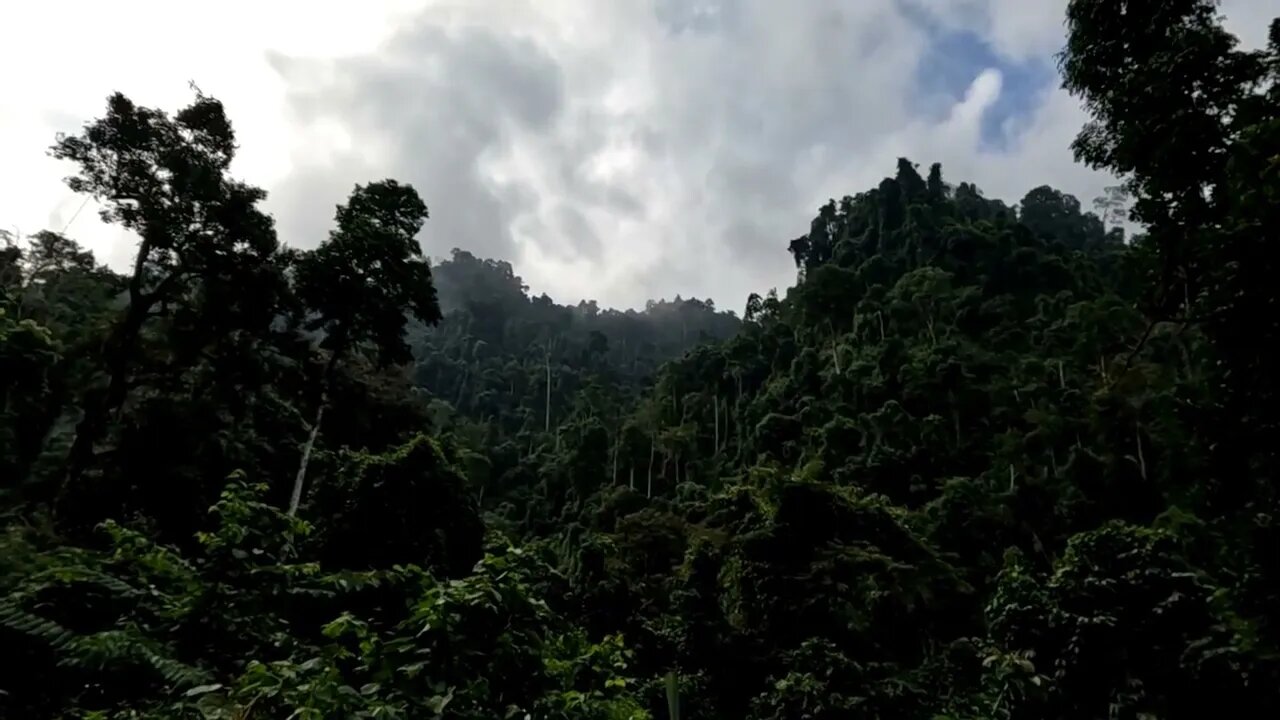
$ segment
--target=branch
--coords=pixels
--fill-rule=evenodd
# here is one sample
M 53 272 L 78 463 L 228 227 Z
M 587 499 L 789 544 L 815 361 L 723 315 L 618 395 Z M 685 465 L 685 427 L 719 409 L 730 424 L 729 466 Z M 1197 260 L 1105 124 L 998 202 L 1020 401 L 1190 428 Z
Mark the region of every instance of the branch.
M 1151 335 L 1156 325 L 1164 321 L 1160 319 L 1153 319 L 1148 324 L 1140 339 L 1137 344 L 1128 355 L 1123 365 L 1123 369 L 1122 374 L 1127 372 L 1130 368 L 1133 361 L 1137 355 L 1144 347 Z

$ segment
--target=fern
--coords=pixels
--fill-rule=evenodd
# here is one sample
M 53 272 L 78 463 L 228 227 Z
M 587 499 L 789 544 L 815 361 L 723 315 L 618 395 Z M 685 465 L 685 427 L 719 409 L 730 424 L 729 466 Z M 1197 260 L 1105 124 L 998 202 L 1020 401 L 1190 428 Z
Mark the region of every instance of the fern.
M 66 645 L 67 651 L 57 664 L 64 667 L 78 667 L 99 670 L 109 670 L 114 667 L 143 666 L 152 669 L 165 684 L 175 689 L 180 689 L 211 682 L 212 678 L 208 672 L 174 659 L 167 654 L 167 648 L 145 637 L 136 629 L 111 630 L 73 638 Z
M 177 689 L 182 689 L 198 686 L 212 682 L 212 677 L 208 672 L 150 651 L 150 649 L 142 646 L 139 651 L 143 659 L 164 678 L 167 683 Z
M 71 631 L 54 622 L 37 616 L 6 599 L 0 601 L 0 627 L 4 627 L 14 632 L 42 641 L 54 649 L 61 651 L 69 647 L 76 639 Z

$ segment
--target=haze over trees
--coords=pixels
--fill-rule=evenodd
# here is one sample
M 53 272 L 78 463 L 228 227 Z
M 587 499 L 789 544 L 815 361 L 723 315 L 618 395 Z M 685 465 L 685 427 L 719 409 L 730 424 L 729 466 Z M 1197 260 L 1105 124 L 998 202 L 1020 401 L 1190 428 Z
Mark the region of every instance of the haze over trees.
M 112 95 L 103 114 L 53 146 L 77 170 L 68 183 L 139 238 L 130 270 L 116 273 L 60 233 L 3 237 L 0 270 L 0 716 L 18 718 L 753 718 L 1015 719 L 1266 717 L 1280 713 L 1280 494 L 1277 490 L 1279 255 L 1270 245 L 1280 221 L 1280 21 L 1264 51 L 1241 51 L 1206 1 L 1071 0 L 1061 76 L 1091 115 L 1072 148 L 1079 159 L 1121 179 L 1092 206 L 1045 185 L 1010 204 L 904 157 L 879 185 L 827 203 L 789 248 L 798 272 L 794 287 L 747 297 L 741 315 L 681 297 L 626 313 L 532 296 L 510 264 L 459 251 L 431 265 L 414 238 L 430 230 L 429 199 L 393 179 L 359 178 L 314 251 L 282 246 L 257 189 L 229 175 L 237 144 L 228 109 L 202 93 L 174 113 Z

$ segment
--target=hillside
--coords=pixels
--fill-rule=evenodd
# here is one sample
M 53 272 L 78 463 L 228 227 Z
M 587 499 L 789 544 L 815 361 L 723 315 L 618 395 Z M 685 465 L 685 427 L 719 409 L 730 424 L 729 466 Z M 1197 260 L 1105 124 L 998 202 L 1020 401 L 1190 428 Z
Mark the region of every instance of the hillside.
M 794 286 L 748 297 L 740 317 L 697 299 L 651 302 L 644 310 L 618 311 L 531 295 L 511 264 L 459 251 L 432 265 L 418 244 L 430 200 L 391 178 L 356 185 L 316 249 L 281 245 L 258 190 L 229 176 L 237 140 L 223 104 L 201 93 L 176 113 L 138 106 L 120 93 L 78 134 L 59 138 L 52 154 L 79 168 L 69 185 L 104 202 L 106 218 L 138 234 L 131 273 L 107 270 L 71 239 L 48 231 L 0 250 L 0 497 L 0 717 L 189 718 L 923 719 L 1195 718 L 1280 713 L 1280 571 L 1276 475 L 1277 257 L 1268 244 L 1280 222 L 1280 21 L 1265 52 L 1240 51 L 1202 0 L 1118 12 L 1115 0 L 1072 0 L 1062 80 L 1092 115 L 1073 147 L 1080 160 L 1120 175 L 1124 189 L 1088 213 L 1077 198 L 1041 184 L 1014 203 L 903 157 L 878 185 L 827 203 L 787 246 L 796 266 Z

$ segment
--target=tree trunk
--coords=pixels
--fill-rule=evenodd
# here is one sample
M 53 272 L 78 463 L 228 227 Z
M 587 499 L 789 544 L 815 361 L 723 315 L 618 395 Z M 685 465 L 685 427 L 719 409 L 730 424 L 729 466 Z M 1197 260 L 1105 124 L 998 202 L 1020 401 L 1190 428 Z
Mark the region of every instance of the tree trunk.
M 651 447 L 648 470 L 647 483 L 647 497 L 652 497 L 653 462 L 654 463 L 656 448 L 656 441 L 651 436 Z
M 723 404 L 723 422 L 724 432 L 722 438 L 722 443 L 721 452 L 728 446 L 730 427 L 730 409 L 727 397 Z
M 109 382 L 105 392 L 86 397 L 83 417 L 77 425 L 76 432 L 68 457 L 67 470 L 59 496 L 59 500 L 69 492 L 92 462 L 95 445 L 104 432 L 108 414 L 123 405 L 128 393 L 128 377 L 129 365 L 151 305 L 143 300 L 132 300 L 129 309 L 116 337 L 110 341 Z
M 304 448 L 298 471 L 296 475 L 289 506 L 288 513 L 290 517 L 296 516 L 302 495 L 308 465 L 321 425 L 328 399 L 322 398 L 321 402 Z
M 838 334 L 835 329 L 834 324 L 830 319 L 828 323 L 831 334 L 831 343 L 836 372 L 838 375 L 842 374 L 840 364 L 838 348 Z
M 715 431 L 714 440 L 714 453 L 719 455 L 720 447 L 720 422 L 719 399 L 717 394 L 713 399 L 714 405 L 713 410 Z
M 619 439 L 615 436 L 613 444 L 611 478 L 611 484 L 616 485 L 617 483 L 618 461 L 619 444 Z
M 1137 458 L 1141 477 L 1145 482 L 1148 478 L 1146 462 L 1143 447 L 1141 432 L 1141 427 L 1140 423 L 1135 423 L 1135 434 Z
M 460 382 L 455 400 L 454 406 L 460 410 L 464 409 L 463 408 L 462 402 L 465 396 L 466 385 L 469 379 L 470 366 L 468 366 L 464 369 L 464 373 Z
M 303 451 L 291 496 L 288 514 L 291 517 L 295 516 L 300 502 L 305 482 L 307 468 L 321 425 L 328 400 L 328 393 L 337 364 L 344 351 L 346 336 L 345 332 L 338 333 L 339 343 L 330 356 L 321 379 L 321 392 L 315 420 L 311 428 Z
M 551 404 L 551 380 L 550 357 L 550 344 L 548 347 L 545 362 L 546 389 L 545 396 L 545 413 L 544 432 L 550 432 Z

